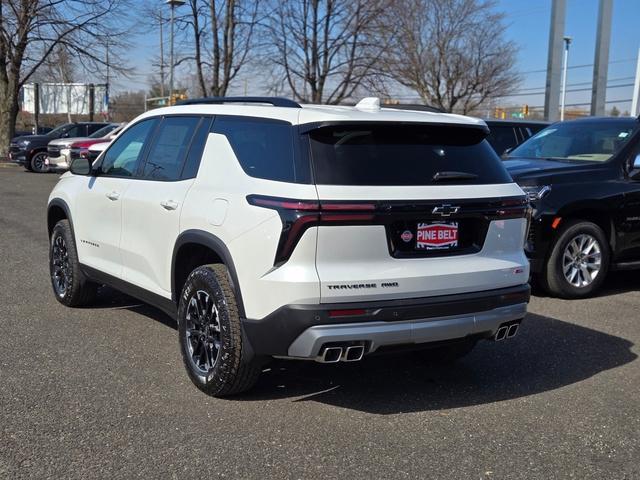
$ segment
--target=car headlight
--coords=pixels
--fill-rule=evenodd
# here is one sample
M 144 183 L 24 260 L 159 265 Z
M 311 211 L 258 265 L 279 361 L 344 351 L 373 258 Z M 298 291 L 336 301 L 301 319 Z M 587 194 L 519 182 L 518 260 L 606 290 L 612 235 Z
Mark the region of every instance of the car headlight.
M 540 200 L 546 196 L 551 190 L 551 186 L 547 185 L 542 186 L 520 186 L 527 196 L 528 200 L 532 202 Z
M 17 143 L 19 147 L 26 148 L 29 146 L 30 142 L 29 140 L 19 140 Z

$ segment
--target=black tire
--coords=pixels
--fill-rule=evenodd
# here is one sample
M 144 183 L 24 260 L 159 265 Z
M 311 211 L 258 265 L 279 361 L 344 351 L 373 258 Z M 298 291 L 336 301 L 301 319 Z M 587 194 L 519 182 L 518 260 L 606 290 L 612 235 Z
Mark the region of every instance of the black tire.
M 226 266 L 221 264 L 212 264 L 195 268 L 188 277 L 182 291 L 178 307 L 179 338 L 183 362 L 191 380 L 198 388 L 209 395 L 219 397 L 241 393 L 254 387 L 262 368 L 262 362 L 252 356 L 244 342 L 236 297 Z
M 96 296 L 98 285 L 88 280 L 80 269 L 75 242 L 69 221 L 65 219 L 58 222 L 54 227 L 50 238 L 49 261 L 51 282 L 56 299 L 61 303 L 69 307 L 85 306 L 93 302 Z
M 460 359 L 468 355 L 475 347 L 477 343 L 477 339 L 464 339 L 455 343 L 429 348 L 415 352 L 419 356 L 421 360 L 429 363 L 445 365 L 454 363 Z
M 542 287 L 553 296 L 569 299 L 583 298 L 591 296 L 601 287 L 607 275 L 610 264 L 610 249 L 606 236 L 601 228 L 594 223 L 582 220 L 573 220 L 567 222 L 558 234 L 551 247 L 551 251 L 545 269 L 540 278 Z M 565 252 L 571 243 L 586 236 L 594 239 L 600 254 L 600 269 L 588 284 L 580 285 L 573 285 L 564 273 L 565 267 Z M 579 273 L 575 283 L 581 283 L 579 278 L 586 278 L 582 268 L 578 268 Z M 572 268 L 568 267 L 568 272 L 571 276 Z M 595 254 L 591 253 L 588 257 Z
M 46 151 L 42 151 L 40 152 L 36 152 L 32 157 L 30 161 L 30 166 L 29 170 L 38 173 L 45 173 L 49 170 L 45 162 L 47 155 Z

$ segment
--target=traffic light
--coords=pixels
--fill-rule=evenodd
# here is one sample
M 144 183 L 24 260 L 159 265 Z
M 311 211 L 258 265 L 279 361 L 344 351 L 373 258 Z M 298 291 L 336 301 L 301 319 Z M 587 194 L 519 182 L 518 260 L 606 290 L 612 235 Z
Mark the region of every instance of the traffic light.
M 181 92 L 183 93 L 174 93 L 169 100 L 169 104 L 173 106 L 174 105 L 179 101 L 188 99 L 186 92 Z

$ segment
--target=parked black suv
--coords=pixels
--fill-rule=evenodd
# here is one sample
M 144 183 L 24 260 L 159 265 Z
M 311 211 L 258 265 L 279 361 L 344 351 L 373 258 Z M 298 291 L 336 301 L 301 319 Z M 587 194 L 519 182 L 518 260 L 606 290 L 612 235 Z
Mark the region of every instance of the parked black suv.
M 640 119 L 628 118 L 590 118 L 553 124 L 513 150 L 504 163 L 512 176 L 528 195 L 534 208 L 533 220 L 525 250 L 530 259 L 532 273 L 549 293 L 566 298 L 590 297 L 601 285 L 609 269 L 623 269 L 640 268 Z
M 43 172 L 47 170 L 47 166 L 45 162 L 47 155 L 47 146 L 50 141 L 55 139 L 69 137 L 86 137 L 108 124 L 104 122 L 82 122 L 63 124 L 43 135 L 27 135 L 14 137 L 10 144 L 9 159 L 22 165 L 28 170 L 38 172 Z
M 490 130 L 487 140 L 499 156 L 506 154 L 514 148 L 530 138 L 543 129 L 550 125 L 548 122 L 539 121 L 487 119 L 485 121 Z

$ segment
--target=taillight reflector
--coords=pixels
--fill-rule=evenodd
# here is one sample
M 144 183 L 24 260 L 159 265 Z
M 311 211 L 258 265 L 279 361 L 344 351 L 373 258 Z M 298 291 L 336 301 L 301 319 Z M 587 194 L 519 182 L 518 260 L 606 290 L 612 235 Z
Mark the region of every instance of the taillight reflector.
M 334 317 L 355 316 L 362 315 L 366 314 L 366 310 L 364 309 L 344 309 L 340 310 L 329 310 L 329 317 L 336 318 Z

